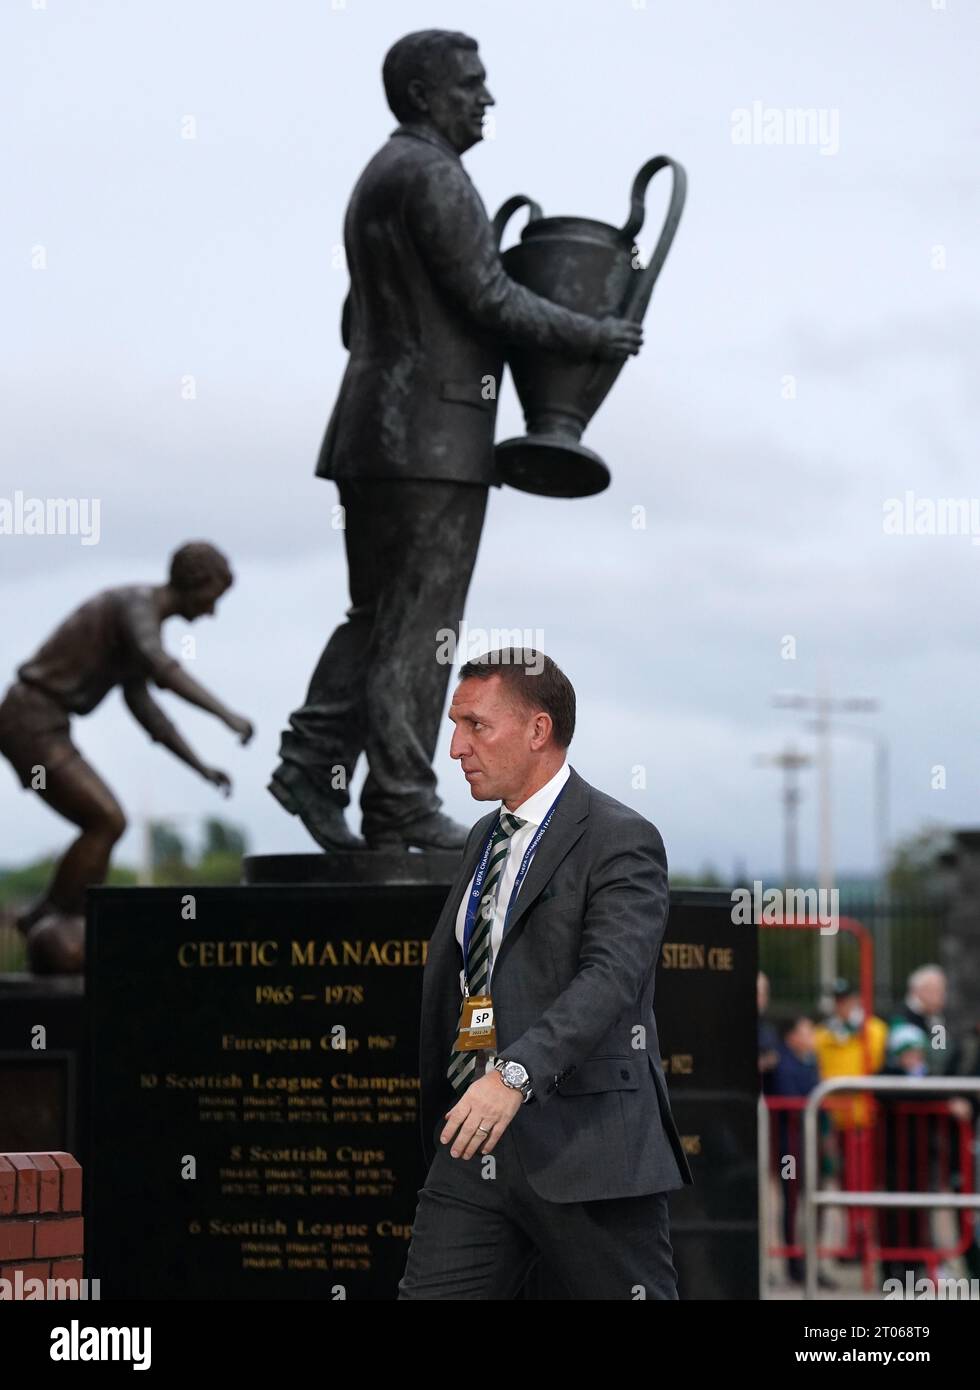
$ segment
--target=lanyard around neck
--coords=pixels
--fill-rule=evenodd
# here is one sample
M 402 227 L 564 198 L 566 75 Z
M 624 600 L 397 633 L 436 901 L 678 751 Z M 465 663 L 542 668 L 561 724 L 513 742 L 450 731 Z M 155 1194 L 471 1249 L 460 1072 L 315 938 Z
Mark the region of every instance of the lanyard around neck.
M 467 904 L 463 937 L 463 951 L 464 971 L 468 955 L 468 951 L 490 854 L 494 834 L 497 828 L 496 824 L 491 829 L 475 873 Z M 503 929 L 505 933 L 511 907 L 514 902 L 533 855 L 546 830 L 559 801 L 568 783 L 566 780 L 541 823 L 526 850 L 513 885 L 508 903 Z

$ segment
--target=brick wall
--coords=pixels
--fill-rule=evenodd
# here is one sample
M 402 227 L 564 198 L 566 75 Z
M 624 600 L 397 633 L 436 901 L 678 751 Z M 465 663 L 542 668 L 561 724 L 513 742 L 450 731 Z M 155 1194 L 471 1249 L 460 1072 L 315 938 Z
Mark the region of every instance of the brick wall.
M 23 1271 L 23 1279 L 81 1279 L 83 1249 L 82 1168 L 70 1154 L 59 1152 L 40 1153 L 0 1153 L 0 1278 L 13 1282 L 16 1269 Z

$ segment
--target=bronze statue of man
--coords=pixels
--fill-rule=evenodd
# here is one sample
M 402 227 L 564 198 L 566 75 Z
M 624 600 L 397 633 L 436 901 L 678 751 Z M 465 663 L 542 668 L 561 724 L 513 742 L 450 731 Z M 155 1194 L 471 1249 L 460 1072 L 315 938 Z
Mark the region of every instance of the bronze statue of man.
M 484 114 L 493 103 L 475 41 L 460 33 L 430 29 L 401 38 L 385 56 L 383 78 L 387 100 L 400 125 L 367 165 L 351 196 L 343 229 L 351 286 L 342 317 L 342 336 L 350 358 L 320 453 L 316 475 L 336 481 L 342 503 L 351 605 L 318 661 L 304 704 L 291 715 L 269 789 L 326 850 L 365 848 L 343 819 L 358 755 L 367 756 L 368 774 L 361 796 L 362 828 L 368 848 L 460 849 L 468 831 L 441 812 L 432 765 L 452 660 L 438 660 L 437 647 L 447 631 L 458 634 L 491 486 L 498 485 L 493 453 L 496 401 L 507 343 L 532 344 L 576 358 L 621 358 L 640 349 L 641 328 L 633 322 L 574 313 L 520 286 L 503 269 L 486 210 L 459 158 L 482 138 Z
M 121 685 L 128 708 L 149 735 L 227 795 L 232 787 L 228 775 L 200 761 L 149 693 L 148 680 L 217 716 L 246 744 L 253 735 L 252 723 L 229 709 L 189 675 L 161 644 L 161 622 L 176 614 L 190 622 L 214 612 L 218 600 L 234 581 L 226 556 L 209 543 L 195 542 L 182 545 L 172 556 L 168 581 L 161 585 L 133 585 L 106 589 L 77 608 L 19 670 L 0 707 L 0 750 L 10 762 L 24 787 L 34 789 L 51 807 L 79 828 L 80 833 L 61 859 L 44 896 L 17 921 L 27 938 L 34 969 L 79 969 L 82 960 L 84 889 L 105 880 L 112 850 L 126 828 L 125 816 L 112 791 L 70 740 L 70 715 L 90 713 L 113 687 Z

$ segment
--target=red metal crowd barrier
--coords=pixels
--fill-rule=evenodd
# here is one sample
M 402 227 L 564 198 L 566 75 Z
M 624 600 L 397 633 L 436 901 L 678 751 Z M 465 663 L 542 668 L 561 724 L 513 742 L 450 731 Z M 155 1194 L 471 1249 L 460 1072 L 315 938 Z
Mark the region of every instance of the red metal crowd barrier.
M 821 1147 L 824 1162 L 831 1164 L 842 1191 L 950 1191 L 955 1178 L 957 1192 L 973 1193 L 972 1121 L 953 1115 L 948 1100 L 873 1102 L 874 1124 L 837 1129 L 828 1125 Z M 842 1244 L 818 1246 L 819 1257 L 862 1261 L 864 1287 L 868 1292 L 875 1287 L 875 1265 L 879 1260 L 923 1264 L 929 1277 L 935 1278 L 939 1264 L 963 1254 L 972 1242 L 972 1214 L 961 1211 L 959 1237 L 955 1245 L 938 1246 L 932 1243 L 929 1215 L 924 1210 L 902 1209 L 889 1213 L 854 1206 L 845 1209 L 846 1235 Z M 796 1216 L 802 1185 L 803 1142 L 801 1116 L 806 1097 L 764 1097 L 769 1114 L 769 1174 L 777 1179 L 783 1205 L 780 1217 L 783 1240 L 769 1244 L 769 1256 L 802 1259 L 805 1247 L 796 1237 Z M 785 1176 L 788 1158 L 793 1158 L 795 1177 Z
M 953 1115 L 948 1100 L 883 1102 L 866 1092 L 858 1093 L 871 1108 L 872 1125 L 853 1124 L 854 1097 L 829 1101 L 822 1110 L 828 1117 L 821 1153 L 844 1191 L 948 1191 L 956 1170 L 960 1193 L 973 1193 L 972 1122 Z M 971 1212 L 960 1212 L 960 1239 L 954 1247 L 933 1246 L 929 1213 L 922 1209 L 900 1209 L 889 1213 L 856 1206 L 844 1209 L 846 1237 L 841 1246 L 818 1246 L 819 1256 L 846 1260 L 861 1259 L 865 1291 L 874 1289 L 876 1261 L 900 1261 L 923 1264 L 933 1279 L 941 1262 L 963 1254 L 973 1240 Z M 783 1242 L 769 1245 L 769 1256 L 802 1259 L 805 1247 L 794 1238 L 803 1158 L 802 1114 L 807 1098 L 765 1096 L 770 1122 L 769 1175 L 777 1177 L 783 1198 Z M 859 989 L 864 1011 L 861 1039 L 867 1075 L 873 1071 L 867 1023 L 874 1011 L 874 947 L 872 935 L 860 920 L 845 916 L 838 919 L 838 930 L 856 939 L 859 956 Z M 787 920 L 780 914 L 758 925 L 768 929 L 818 930 L 824 925 L 808 916 Z M 795 1158 L 796 1179 L 780 1177 L 786 1157 Z M 836 1110 L 842 1122 L 832 1126 L 828 1116 Z

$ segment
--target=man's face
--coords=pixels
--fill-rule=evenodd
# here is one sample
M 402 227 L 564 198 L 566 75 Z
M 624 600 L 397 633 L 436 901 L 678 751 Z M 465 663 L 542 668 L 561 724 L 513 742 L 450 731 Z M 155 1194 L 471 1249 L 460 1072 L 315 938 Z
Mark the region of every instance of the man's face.
M 937 1015 L 942 1013 L 945 1007 L 946 997 L 946 980 L 944 975 L 938 974 L 930 974 L 923 977 L 918 986 L 916 993 L 923 1012 L 928 1015 Z
M 179 611 L 181 616 L 192 622 L 197 618 L 205 615 L 210 616 L 214 614 L 217 602 L 229 586 L 223 579 L 216 577 L 195 589 L 185 591 L 181 594 Z
M 837 1016 L 844 1022 L 852 1022 L 862 1008 L 862 1001 L 859 993 L 852 993 L 836 999 L 834 1005 Z
M 453 146 L 460 154 L 482 140 L 484 111 L 495 103 L 485 84 L 486 74 L 476 50 L 456 49 L 447 54 L 444 72 L 437 81 L 424 87 L 429 117 L 435 127 Z
M 787 1038 L 787 1042 L 796 1055 L 802 1057 L 813 1053 L 815 1046 L 815 1032 L 812 1022 L 807 1018 L 801 1018 Z
M 474 799 L 505 801 L 524 788 L 533 772 L 535 759 L 529 747 L 535 732 L 535 714 L 514 700 L 500 676 L 496 674 L 486 678 L 467 678 L 456 687 L 448 715 L 455 727 L 450 750 L 450 756 L 459 761 Z

